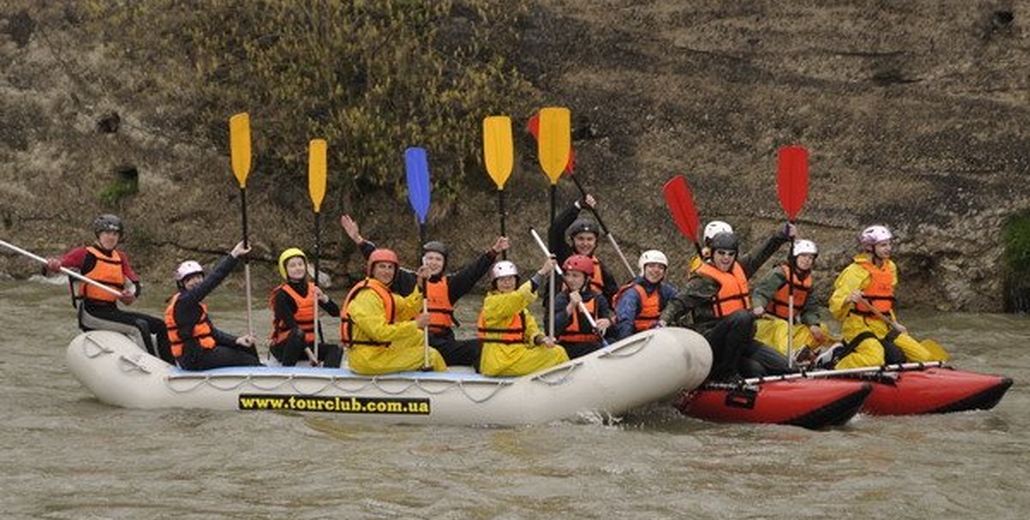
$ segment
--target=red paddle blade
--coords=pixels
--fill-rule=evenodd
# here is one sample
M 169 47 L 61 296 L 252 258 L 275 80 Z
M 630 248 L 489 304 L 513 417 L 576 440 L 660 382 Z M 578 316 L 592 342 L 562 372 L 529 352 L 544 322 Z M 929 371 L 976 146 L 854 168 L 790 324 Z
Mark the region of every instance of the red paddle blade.
M 780 148 L 778 155 L 777 186 L 779 199 L 789 221 L 794 221 L 805 203 L 808 191 L 808 152 L 804 147 L 795 145 Z
M 677 226 L 683 235 L 689 238 L 692 242 L 697 243 L 697 232 L 699 228 L 699 219 L 691 191 L 684 176 L 678 174 L 665 184 L 663 190 L 666 202 Z

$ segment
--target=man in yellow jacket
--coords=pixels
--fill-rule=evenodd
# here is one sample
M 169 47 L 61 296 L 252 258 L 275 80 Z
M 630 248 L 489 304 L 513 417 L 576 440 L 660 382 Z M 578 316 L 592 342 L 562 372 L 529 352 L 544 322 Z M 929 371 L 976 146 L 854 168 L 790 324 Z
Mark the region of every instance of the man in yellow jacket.
M 518 286 L 518 270 L 512 262 L 506 261 L 497 262 L 492 268 L 492 290 L 486 295 L 478 322 L 478 333 L 483 345 L 479 369 L 482 374 L 490 376 L 521 376 L 570 361 L 564 348 L 556 343 L 554 338 L 543 334 L 527 307 L 537 299 L 537 290 L 555 267 L 554 257 L 547 259 L 539 271 L 529 280 Z
M 892 234 L 885 226 L 875 225 L 865 228 L 858 239 L 864 252 L 855 256 L 853 262 L 842 271 L 835 282 L 834 291 L 829 301 L 829 308 L 834 317 L 842 323 L 842 333 L 845 344 L 844 355 L 834 366 L 838 369 L 854 368 L 906 362 L 928 362 L 941 360 L 923 345 L 908 334 L 905 328 L 896 322 L 894 307 L 894 292 L 898 282 L 897 267 L 890 257 L 892 249 Z
M 349 346 L 348 361 L 349 367 L 353 372 L 364 375 L 372 375 L 419 370 L 446 371 L 447 365 L 437 350 L 426 345 L 424 331 L 429 324 L 430 316 L 423 308 L 423 295 L 418 288 L 406 297 L 402 297 L 389 291 L 399 264 L 397 254 L 387 249 L 379 249 L 369 255 L 367 263 L 367 278 L 354 286 L 347 295 L 341 315 L 341 342 Z M 418 285 L 422 286 L 429 269 L 424 266 L 418 270 Z

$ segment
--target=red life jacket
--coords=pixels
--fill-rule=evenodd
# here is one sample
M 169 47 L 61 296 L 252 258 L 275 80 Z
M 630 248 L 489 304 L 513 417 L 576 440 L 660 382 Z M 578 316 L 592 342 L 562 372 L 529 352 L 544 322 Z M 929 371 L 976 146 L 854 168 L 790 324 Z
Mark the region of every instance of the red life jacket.
M 751 305 L 747 278 L 739 262 L 734 262 L 730 272 L 724 272 L 708 262 L 698 268 L 697 273 L 712 279 L 718 283 L 720 287 L 718 292 L 711 300 L 714 318 L 720 318 L 742 309 L 749 309 Z
M 341 313 L 341 344 L 346 346 L 363 345 L 381 346 L 385 347 L 391 344 L 387 342 L 380 342 L 368 340 L 355 340 L 352 336 L 353 323 L 349 314 L 349 306 L 352 300 L 363 290 L 373 290 L 383 303 L 385 316 L 387 323 L 395 323 L 395 313 L 393 296 L 389 289 L 379 281 L 371 278 L 367 278 L 355 285 L 348 293 L 344 301 Z
M 201 316 L 188 335 L 180 337 L 179 332 L 179 325 L 175 322 L 174 312 L 180 293 L 176 293 L 171 298 L 164 314 L 164 320 L 168 333 L 172 355 L 177 358 L 182 356 L 185 342 L 191 340 L 196 340 L 202 348 L 209 349 L 215 348 L 216 342 L 212 334 L 213 328 L 207 313 L 207 306 L 204 302 L 200 304 Z
M 812 276 L 807 276 L 802 280 L 798 278 L 789 265 L 783 264 L 781 268 L 785 277 L 785 281 L 766 305 L 765 310 L 770 313 L 785 320 L 789 320 L 790 299 L 791 290 L 793 295 L 793 308 L 796 316 L 799 310 L 803 308 L 811 291 L 812 283 Z
M 89 246 L 85 249 L 95 257 L 96 261 L 93 267 L 88 271 L 80 273 L 89 278 L 113 289 L 120 293 L 124 288 L 125 278 L 122 268 L 123 261 L 118 251 L 111 251 L 110 256 L 94 246 Z M 82 283 L 79 292 L 79 298 L 114 303 L 118 300 L 118 297 L 91 284 Z
M 315 308 L 314 301 L 316 292 L 313 282 L 307 282 L 308 297 L 301 297 L 290 284 L 285 283 L 274 289 L 271 293 L 269 299 L 270 306 L 274 312 L 277 295 L 282 292 L 289 296 L 294 302 L 296 309 L 293 316 L 299 328 L 303 331 L 305 344 L 313 345 L 315 340 L 314 326 Z M 285 340 L 289 335 L 291 331 L 283 320 L 273 318 L 273 328 L 271 339 L 274 344 Z

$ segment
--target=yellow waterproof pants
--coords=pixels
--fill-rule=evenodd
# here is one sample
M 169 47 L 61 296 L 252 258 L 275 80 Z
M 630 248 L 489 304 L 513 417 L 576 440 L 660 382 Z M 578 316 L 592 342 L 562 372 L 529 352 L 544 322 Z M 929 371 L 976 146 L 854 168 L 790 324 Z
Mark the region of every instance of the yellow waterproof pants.
M 764 317 L 756 321 L 756 340 L 775 349 L 783 355 L 787 355 L 787 346 L 789 324 L 786 320 L 776 317 Z M 812 333 L 808 325 L 794 323 L 793 348 L 794 355 L 806 346 L 814 351 L 820 346 L 832 344 L 828 328 L 824 325 L 820 325 L 823 335 L 824 341 L 818 341 Z
M 375 375 L 400 372 L 421 370 L 424 362 L 425 352 L 421 346 L 399 347 L 395 346 L 387 347 L 361 345 L 350 348 L 347 357 L 349 370 L 361 375 Z M 448 370 L 443 358 L 435 348 L 429 348 L 429 360 L 433 370 L 438 372 Z
M 523 344 L 512 344 L 486 343 L 483 347 L 480 365 L 480 371 L 483 375 L 492 376 L 521 376 L 541 370 L 569 361 L 569 357 L 563 347 L 556 345 L 555 347 L 537 346 L 530 347 Z
M 851 315 L 844 321 L 842 328 L 843 338 L 846 344 L 863 332 L 870 331 L 878 338 L 868 338 L 859 343 L 855 349 L 836 364 L 835 369 L 855 368 L 884 365 L 885 361 L 883 346 L 880 341 L 890 332 L 890 326 L 881 320 L 867 319 L 858 315 Z M 909 334 L 905 333 L 898 336 L 893 340 L 894 344 L 903 351 L 908 362 L 921 362 L 944 361 L 934 357 L 927 348 Z

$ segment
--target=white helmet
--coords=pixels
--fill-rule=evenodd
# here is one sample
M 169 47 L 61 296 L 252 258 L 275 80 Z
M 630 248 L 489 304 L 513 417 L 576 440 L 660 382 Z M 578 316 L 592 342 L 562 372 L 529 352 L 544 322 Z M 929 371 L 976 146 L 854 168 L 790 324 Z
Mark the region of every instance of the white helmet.
M 818 254 L 817 246 L 813 241 L 805 239 L 799 239 L 794 242 L 793 249 L 793 256 L 796 257 L 803 254 L 810 254 L 814 256 Z
M 518 270 L 514 263 L 504 260 L 505 261 L 500 261 L 494 264 L 492 268 L 492 279 L 508 276 L 518 276 Z
M 203 267 L 197 262 L 192 260 L 188 260 L 181 263 L 175 271 L 174 277 L 177 282 L 181 282 L 182 281 L 191 275 L 199 273 L 203 273 Z
M 647 250 L 640 255 L 638 263 L 640 271 L 640 275 L 643 276 L 645 267 L 648 264 L 656 263 L 668 267 L 668 261 L 666 255 L 660 251 L 656 250 Z
M 891 240 L 893 237 L 890 231 L 885 226 L 879 225 L 874 225 L 866 228 L 860 235 L 860 243 L 864 246 L 871 246 L 881 242 Z
M 715 220 L 708 223 L 705 227 L 703 233 L 703 241 L 707 242 L 716 235 L 720 233 L 734 233 L 732 226 L 724 221 Z

